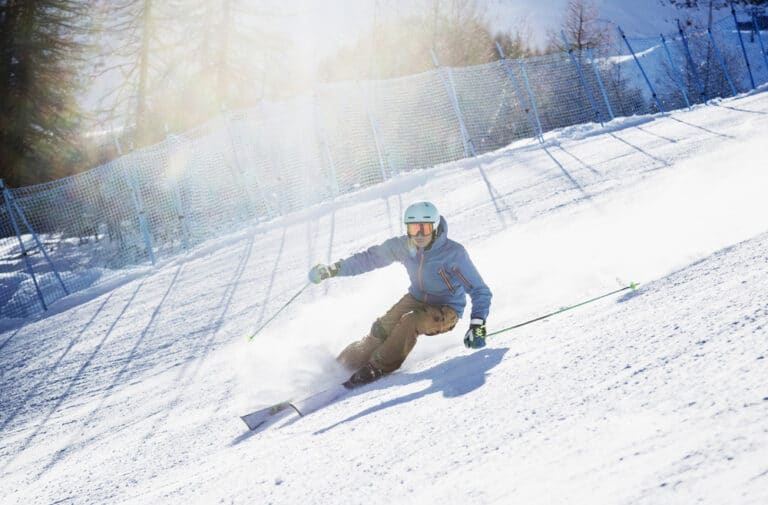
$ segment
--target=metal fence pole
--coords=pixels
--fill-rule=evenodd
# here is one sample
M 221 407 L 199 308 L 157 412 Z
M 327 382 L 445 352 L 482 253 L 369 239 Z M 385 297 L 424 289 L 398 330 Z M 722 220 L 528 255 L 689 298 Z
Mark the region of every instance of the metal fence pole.
M 334 198 L 340 194 L 340 188 L 336 168 L 332 155 L 323 124 L 322 115 L 320 111 L 319 101 L 316 92 L 313 96 L 313 114 L 314 122 L 319 141 L 321 145 L 321 152 L 324 153 L 327 160 L 329 172 L 332 196 Z
M 245 202 L 246 212 L 250 219 L 259 218 L 256 208 L 255 199 L 251 189 L 251 185 L 247 184 L 242 163 L 233 137 L 231 125 L 231 114 L 224 108 L 221 113 L 224 126 L 224 132 L 228 139 L 233 161 L 232 173 L 236 183 L 242 187 Z
M 608 96 L 601 77 L 597 68 L 593 54 L 591 49 L 587 48 L 587 53 L 589 58 L 598 83 L 600 89 L 604 99 L 606 106 L 610 116 L 611 120 L 615 119 L 615 116 L 612 110 Z
M 184 211 L 183 201 L 180 188 L 179 178 L 177 172 L 179 171 L 174 169 L 170 176 L 171 185 L 172 187 L 174 204 L 177 215 L 182 238 L 182 245 L 185 250 L 189 250 L 190 245 L 189 240 L 189 230 L 187 218 L 187 212 Z M 169 158 L 173 158 L 177 141 L 175 136 L 171 134 L 167 125 L 165 125 L 166 137 L 166 141 L 168 144 L 170 153 Z M 171 163 L 172 168 L 175 163 Z
M 638 66 L 651 92 L 652 96 L 655 101 L 658 108 L 661 113 L 665 112 L 663 107 L 645 71 L 631 46 L 623 31 L 620 26 L 617 26 L 619 32 L 622 38 L 630 51 L 632 55 L 634 60 Z
M 445 79 L 442 74 L 442 67 L 441 67 L 434 49 L 430 49 L 434 65 L 435 65 L 451 101 L 458 120 L 464 146 L 465 157 L 469 157 L 470 153 L 475 157 L 477 154 L 471 139 L 466 128 L 461 112 L 454 85 L 449 70 L 448 73 L 448 80 Z
M 156 267 L 156 259 L 143 205 L 143 201 L 139 184 L 125 166 L 123 153 L 118 138 L 114 139 L 118 154 L 120 157 L 120 165 L 124 170 L 123 174 L 129 187 L 131 199 L 138 218 L 140 228 L 152 265 Z
M 762 55 L 767 72 L 768 70 L 768 55 L 762 38 L 761 33 L 757 19 L 757 16 L 754 12 L 752 15 L 752 19 L 754 27 L 755 34 L 760 46 Z
M 369 94 L 363 90 L 363 87 L 358 84 L 369 121 L 373 135 L 382 178 L 382 182 L 387 180 L 385 156 L 383 144 L 380 139 L 376 121 L 370 106 Z
M 9 191 L 2 180 L 0 178 L 0 186 L 5 202 L 6 210 L 19 243 L 21 254 L 24 260 L 28 272 L 32 279 L 40 302 L 44 310 L 47 311 L 47 306 L 43 294 L 37 281 L 35 273 L 22 239 L 21 233 L 17 221 L 13 215 L 13 211 L 11 203 L 11 196 Z
M 673 76 L 677 84 L 680 89 L 686 104 L 689 110 L 691 109 L 691 105 L 686 91 L 681 78 L 679 70 L 675 64 L 673 60 L 670 52 L 665 38 L 663 34 L 660 34 L 661 40 L 668 60 L 673 73 Z
M 512 83 L 521 105 L 532 128 L 532 132 L 539 142 L 544 142 L 540 128 L 537 130 L 529 108 L 523 98 L 523 96 L 516 79 L 515 79 L 508 61 L 498 40 L 496 43 L 497 50 L 502 60 L 508 75 Z
M 595 114 L 596 118 L 601 125 L 601 126 L 605 126 L 600 111 L 588 86 L 584 75 L 579 64 L 574 56 L 574 52 L 564 32 L 565 31 L 560 31 L 563 40 L 566 45 L 567 51 L 577 71 L 580 80 Z
M 702 82 L 696 69 L 695 63 L 692 57 L 685 33 L 679 20 L 677 20 L 678 30 L 686 53 L 686 57 L 691 70 L 703 104 L 706 103 L 708 99 Z
M 725 75 L 733 96 L 736 96 L 738 93 L 730 74 L 725 64 L 724 58 L 719 49 L 712 33 L 711 28 L 708 28 L 707 31 L 709 38 L 715 52 L 716 56 Z
M 523 78 L 530 100 L 534 113 L 538 127 L 538 130 L 543 142 L 543 129 L 541 123 L 539 114 L 532 88 L 529 80 L 527 71 L 523 60 L 520 60 L 520 65 L 521 71 Z
M 735 8 L 732 1 L 730 3 L 732 16 L 735 24 L 735 28 L 737 32 L 743 54 L 748 71 L 750 79 L 752 90 L 756 87 L 752 71 L 750 62 L 748 58 L 743 39 L 736 15 Z
M 15 198 L 12 202 L 13 207 L 15 208 L 17 213 L 26 227 L 32 235 L 33 239 L 43 255 L 46 261 L 50 266 L 55 276 L 59 282 L 66 296 L 70 294 L 70 293 L 53 262 L 49 256 L 37 234 L 31 226 L 26 217 L 23 211 L 18 204 Z

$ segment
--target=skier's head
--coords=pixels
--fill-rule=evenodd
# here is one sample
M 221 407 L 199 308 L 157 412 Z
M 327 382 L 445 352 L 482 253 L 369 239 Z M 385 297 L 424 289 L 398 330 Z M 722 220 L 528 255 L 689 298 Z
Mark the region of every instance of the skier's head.
M 411 204 L 406 210 L 404 214 L 404 222 L 408 236 L 417 246 L 422 248 L 427 246 L 434 240 L 440 220 L 440 215 L 434 204 L 425 201 Z

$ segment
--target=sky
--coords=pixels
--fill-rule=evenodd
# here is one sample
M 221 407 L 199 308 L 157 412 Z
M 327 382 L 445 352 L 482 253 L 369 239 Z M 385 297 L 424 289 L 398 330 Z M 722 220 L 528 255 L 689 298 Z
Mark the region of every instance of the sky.
M 428 11 L 427 1 L 405 3 L 394 0 L 335 0 L 331 3 L 297 0 L 294 9 L 286 9 L 291 13 L 284 18 L 285 28 L 302 52 L 312 58 L 330 55 L 340 47 L 353 44 L 361 34 L 369 31 L 377 20 L 408 15 L 415 10 L 421 12 Z M 614 30 L 619 24 L 629 37 L 655 37 L 662 32 L 667 33 L 676 32 L 676 19 L 689 17 L 700 20 L 707 17 L 707 10 L 681 10 L 660 0 L 594 0 L 600 12 L 600 19 Z M 525 25 L 537 46 L 544 47 L 548 30 L 556 30 L 561 26 L 567 0 L 477 0 L 477 10 L 485 15 L 491 27 L 500 32 L 515 32 Z M 727 9 L 715 10 L 713 17 L 717 19 L 730 14 Z M 450 8 L 451 1 L 444 0 L 439 4 L 444 11 Z M 417 4 L 422 7 L 412 7 Z
M 61 300 L 46 317 L 0 332 L 0 503 L 102 503 L 388 503 L 749 504 L 768 503 L 766 352 L 768 216 L 768 175 L 763 166 L 768 99 L 765 86 L 755 93 L 664 115 L 618 119 L 605 126 L 581 125 L 547 133 L 543 145 L 527 140 L 482 156 L 416 172 L 277 220 L 256 225 L 163 262 L 157 268 L 126 272 L 120 281 Z M 303 417 L 289 415 L 256 432 L 249 432 L 238 416 L 287 398 L 302 398 L 347 378 L 333 358 L 349 342 L 365 335 L 373 321 L 406 292 L 407 276 L 399 265 L 306 288 L 306 272 L 314 263 L 334 261 L 401 232 L 400 217 L 406 205 L 422 199 L 433 200 L 449 224 L 448 236 L 464 244 L 494 294 L 487 329 L 496 331 L 636 282 L 639 287 L 491 338 L 487 348 L 471 352 L 461 345 L 469 314 L 448 334 L 421 338 L 401 370 Z M 249 343 L 246 338 L 302 292 Z
M 681 9 L 671 5 L 667 0 L 594 0 L 602 21 L 612 27 L 620 25 L 629 37 L 656 37 L 661 32 L 668 33 L 677 31 L 676 18 L 684 19 L 688 18 L 699 23 L 707 19 L 709 10 L 704 7 L 697 9 Z M 533 26 L 542 27 L 542 33 L 549 29 L 556 29 L 562 24 L 562 15 L 569 0 L 527 0 L 523 1 L 487 0 L 483 3 L 487 6 L 490 20 L 498 20 L 499 26 L 514 26 L 514 20 L 524 18 Z M 716 20 L 731 14 L 728 8 L 718 8 L 713 10 L 713 18 Z

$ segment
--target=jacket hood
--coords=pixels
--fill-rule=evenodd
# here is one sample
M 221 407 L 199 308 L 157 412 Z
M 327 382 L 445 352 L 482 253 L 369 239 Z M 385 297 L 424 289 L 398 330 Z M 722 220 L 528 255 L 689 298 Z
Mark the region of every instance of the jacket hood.
M 431 248 L 438 248 L 442 246 L 448 239 L 448 227 L 447 222 L 443 216 L 441 216 L 437 232 L 437 235 L 433 243 Z

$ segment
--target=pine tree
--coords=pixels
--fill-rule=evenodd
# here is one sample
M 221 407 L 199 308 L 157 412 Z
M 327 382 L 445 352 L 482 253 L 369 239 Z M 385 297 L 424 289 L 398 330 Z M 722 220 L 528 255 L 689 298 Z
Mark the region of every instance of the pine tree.
M 117 3 L 106 0 L 94 1 L 94 40 L 101 53 L 95 56 L 94 74 L 90 83 L 101 91 L 95 113 L 97 122 L 104 129 L 122 129 L 122 136 L 127 142 L 137 147 L 159 140 L 162 135 L 162 128 L 153 121 L 149 96 L 154 85 L 160 80 L 164 69 L 163 58 L 164 44 L 160 36 L 161 20 L 153 0 L 133 0 Z
M 79 135 L 80 113 L 77 97 L 80 87 L 79 72 L 85 47 L 81 41 L 85 30 L 82 24 L 88 20 L 85 3 L 73 0 L 0 0 L 0 173 L 9 186 L 21 186 L 57 178 L 72 173 L 80 159 Z
M 188 130 L 220 113 L 222 108 L 237 109 L 253 105 L 263 98 L 271 82 L 273 91 L 285 89 L 285 81 L 275 78 L 286 74 L 281 56 L 286 45 L 280 37 L 267 31 L 266 26 L 279 14 L 242 0 L 223 0 L 219 2 L 204 0 L 131 0 L 118 4 L 101 0 L 101 45 L 104 50 L 100 81 L 106 83 L 101 102 L 100 116 L 105 127 L 123 127 L 125 140 L 137 147 L 160 141 L 165 135 L 165 127 L 176 132 Z
M 173 131 L 183 131 L 194 127 L 220 113 L 223 109 L 236 110 L 253 106 L 262 100 L 279 98 L 290 92 L 289 59 L 284 55 L 291 48 L 284 37 L 269 29 L 281 15 L 278 11 L 242 0 L 223 0 L 219 2 L 204 0 L 179 0 L 177 12 L 181 12 L 167 28 L 173 32 L 167 36 L 177 41 L 172 52 L 172 60 L 184 63 L 171 65 L 162 85 L 154 90 L 159 113 Z

